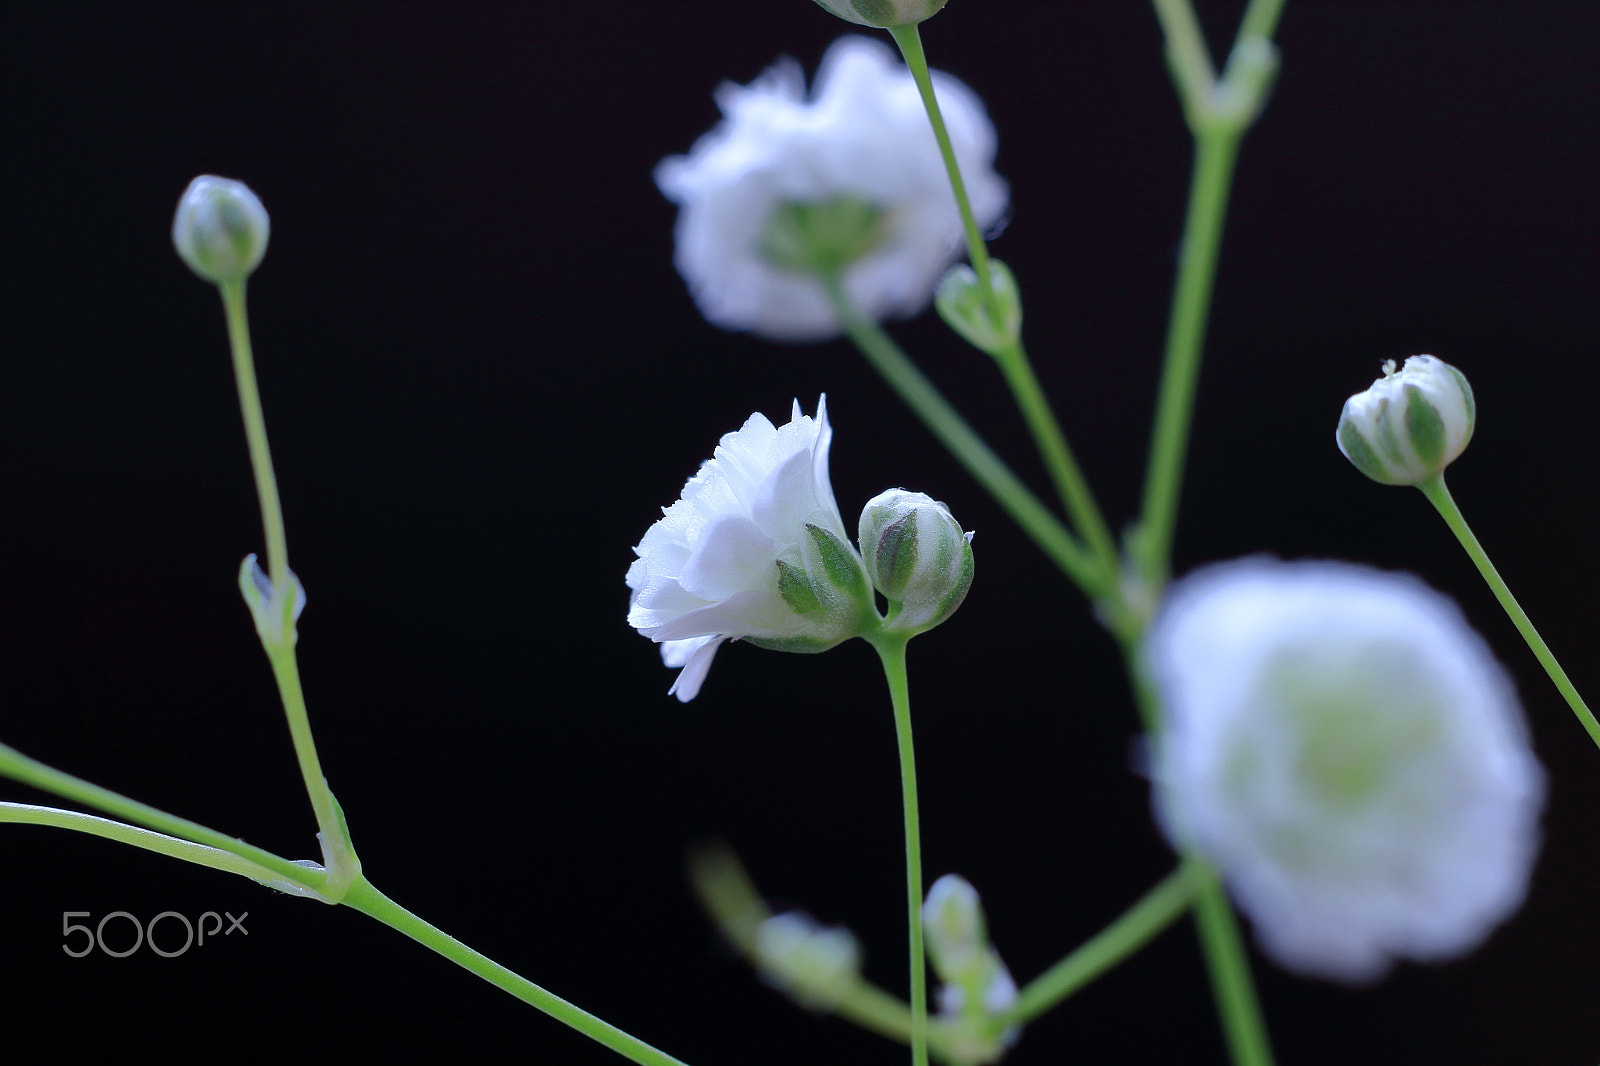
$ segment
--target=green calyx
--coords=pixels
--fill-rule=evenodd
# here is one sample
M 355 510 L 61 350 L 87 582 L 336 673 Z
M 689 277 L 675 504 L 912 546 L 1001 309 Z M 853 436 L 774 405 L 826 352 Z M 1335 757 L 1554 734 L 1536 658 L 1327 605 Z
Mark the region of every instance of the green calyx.
M 891 213 L 864 200 L 846 196 L 820 203 L 786 202 L 778 206 L 769 220 L 762 237 L 761 251 L 768 261 L 784 270 L 810 276 L 833 277 L 881 246 L 890 234 Z

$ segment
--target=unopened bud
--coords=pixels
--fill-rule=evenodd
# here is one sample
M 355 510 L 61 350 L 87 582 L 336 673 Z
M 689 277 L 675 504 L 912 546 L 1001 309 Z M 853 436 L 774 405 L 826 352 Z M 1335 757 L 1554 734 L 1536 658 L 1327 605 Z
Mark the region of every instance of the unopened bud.
M 963 601 L 973 580 L 974 566 L 970 532 L 964 532 L 945 505 L 924 494 L 893 488 L 869 501 L 860 517 L 859 538 L 864 561 L 873 586 L 890 602 L 889 630 L 916 633 L 932 628 L 950 616 Z
M 1463 373 L 1429 354 L 1408 357 L 1402 370 L 1396 372 L 1393 359 L 1384 364 L 1384 375 L 1365 391 L 1346 400 L 1335 435 L 1340 450 L 1362 473 L 1383 484 L 1416 486 L 1434 479 L 1461 454 L 1474 432 L 1476 408 L 1472 390 Z
M 173 223 L 172 238 L 178 254 L 200 278 L 218 284 L 241 281 L 257 267 L 266 251 L 270 227 L 268 216 L 258 197 L 243 182 L 207 175 L 193 179 L 182 196 Z
M 948 0 L 815 0 L 819 5 L 834 15 L 856 24 L 884 28 L 916 24 L 925 20 L 943 8 Z
M 972 345 L 996 358 L 1019 343 L 1022 318 L 1020 295 L 1013 273 L 1001 261 L 990 259 L 989 274 L 999 315 L 998 322 L 991 313 L 990 300 L 973 268 L 966 264 L 957 264 L 948 271 L 938 286 L 935 298 L 936 309 L 946 323 Z
M 860 983 L 860 950 L 854 936 L 842 927 L 825 928 L 803 913 L 790 912 L 767 918 L 756 930 L 755 954 L 760 967 L 770 980 L 803 1005 L 816 1010 L 831 1009 Z

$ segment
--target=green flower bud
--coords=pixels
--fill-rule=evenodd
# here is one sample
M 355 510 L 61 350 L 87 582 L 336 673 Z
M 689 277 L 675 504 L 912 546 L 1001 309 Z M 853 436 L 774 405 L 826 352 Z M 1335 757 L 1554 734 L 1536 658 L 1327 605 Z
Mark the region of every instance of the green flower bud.
M 937 880 L 929 890 L 923 908 L 923 916 L 928 952 L 936 972 L 946 982 L 961 983 L 973 969 L 985 967 L 988 942 L 983 911 L 976 891 L 968 881 L 956 874 L 947 874 Z
M 995 323 L 989 312 L 989 303 L 974 269 L 966 264 L 958 264 L 950 269 L 940 283 L 935 296 L 935 307 L 946 323 L 972 345 L 992 356 L 997 356 L 1019 342 L 1022 318 L 1020 295 L 1014 276 L 1004 263 L 990 259 L 990 277 L 994 286 L 1001 320 Z
M 860 949 L 854 936 L 844 928 L 824 928 L 804 913 L 790 912 L 765 919 L 756 930 L 755 957 L 763 972 L 770 980 L 802 1005 L 817 1010 L 831 1009 L 860 984 Z
M 1475 402 L 1469 382 L 1459 370 L 1431 355 L 1408 357 L 1402 370 L 1396 372 L 1393 359 L 1384 363 L 1384 377 L 1375 381 L 1371 388 L 1346 400 L 1335 436 L 1340 450 L 1362 473 L 1383 484 L 1416 486 L 1435 478 L 1466 448 L 1475 427 Z
M 207 175 L 193 179 L 180 200 L 173 224 L 172 237 L 178 254 L 200 278 L 218 284 L 241 281 L 257 267 L 265 252 L 270 228 L 268 216 L 258 197 L 243 182 Z
M 948 0 L 815 0 L 819 5 L 836 16 L 856 24 L 884 28 L 916 24 L 925 20 L 943 8 Z
M 924 494 L 893 488 L 869 501 L 860 517 L 859 536 L 865 566 L 874 587 L 890 602 L 888 630 L 915 633 L 930 629 L 949 617 L 966 597 L 974 574 L 974 560 L 970 542 L 973 534 L 963 531 L 946 506 Z

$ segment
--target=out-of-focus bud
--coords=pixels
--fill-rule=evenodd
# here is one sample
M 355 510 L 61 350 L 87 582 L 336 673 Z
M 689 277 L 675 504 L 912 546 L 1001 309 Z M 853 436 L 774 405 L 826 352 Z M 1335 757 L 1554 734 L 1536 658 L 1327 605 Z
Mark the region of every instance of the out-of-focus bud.
M 949 617 L 964 600 L 973 579 L 974 561 L 971 545 L 972 533 L 963 531 L 944 504 L 922 493 L 892 488 L 869 501 L 862 513 L 859 526 L 859 540 L 867 572 L 875 588 L 889 601 L 888 631 L 914 634 L 930 629 Z
M 292 614 L 287 619 L 283 606 L 273 600 L 273 582 L 257 563 L 257 556 L 253 553 L 246 556 L 241 565 L 239 576 L 239 587 L 250 611 L 259 636 L 265 645 L 276 646 L 286 641 L 292 646 L 297 640 L 295 625 L 305 605 L 306 597 L 304 589 L 296 575 L 291 570 L 287 574 L 293 598 Z
M 1340 450 L 1362 473 L 1383 484 L 1416 486 L 1432 480 L 1463 452 L 1474 431 L 1476 410 L 1472 389 L 1462 372 L 1431 355 L 1410 356 L 1397 373 L 1393 359 L 1384 363 L 1384 375 L 1365 391 L 1346 400 L 1335 435 Z
M 200 278 L 218 284 L 241 281 L 257 267 L 266 251 L 270 227 L 268 216 L 259 198 L 242 182 L 208 175 L 193 179 L 181 198 L 173 223 L 172 238 L 178 254 Z
M 855 24 L 884 28 L 918 24 L 942 9 L 948 0 L 816 0 L 819 6 L 839 17 Z
M 760 967 L 768 978 L 802 1005 L 815 1010 L 832 1009 L 860 983 L 860 949 L 854 936 L 842 927 L 823 927 L 803 913 L 790 912 L 771 917 L 762 922 L 756 931 L 755 956 Z
M 940 283 L 935 296 L 935 306 L 944 321 L 974 347 L 996 357 L 1019 342 L 1022 317 L 1020 294 L 1014 276 L 1006 265 L 998 260 L 990 260 L 990 273 L 1001 320 L 996 322 L 990 312 L 988 299 L 974 269 L 966 264 L 958 264 L 950 269 Z
M 959 980 L 959 975 L 983 958 L 987 943 L 984 917 L 977 892 L 968 881 L 956 874 L 947 874 L 938 879 L 929 890 L 923 908 L 923 918 L 928 949 L 936 972 L 947 981 Z

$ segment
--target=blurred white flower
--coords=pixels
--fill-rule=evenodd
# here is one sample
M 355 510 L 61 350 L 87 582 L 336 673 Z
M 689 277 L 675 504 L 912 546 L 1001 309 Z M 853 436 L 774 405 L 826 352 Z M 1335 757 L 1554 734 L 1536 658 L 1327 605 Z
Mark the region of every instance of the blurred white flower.
M 819 280 L 793 265 L 800 259 L 836 260 L 853 304 L 871 320 L 914 314 L 928 304 L 940 275 L 958 253 L 963 229 L 937 146 L 911 74 L 885 45 L 850 35 L 829 47 L 808 100 L 800 65 L 785 58 L 746 87 L 724 82 L 715 95 L 725 120 L 697 142 L 689 155 L 663 159 L 654 176 L 665 196 L 679 204 L 675 260 L 703 314 L 716 325 L 788 341 L 821 340 L 841 332 Z M 1009 197 L 1006 183 L 992 169 L 997 137 L 979 98 L 947 73 L 932 72 L 936 92 L 979 224 L 991 228 L 1003 214 Z
M 745 639 L 762 647 L 801 652 L 819 652 L 857 634 L 876 614 L 860 558 L 848 540 L 831 488 L 827 463 L 831 435 L 823 397 L 814 418 L 803 415 L 796 400 L 790 422 L 777 428 L 763 415 L 754 413 L 739 431 L 723 436 L 714 454 L 686 484 L 680 497 L 644 535 L 625 579 L 632 593 L 627 621 L 640 632 L 661 643 L 664 663 L 683 669 L 670 691 L 685 703 L 698 693 L 718 647 L 727 639 Z
M 1148 636 L 1147 661 L 1165 709 L 1165 732 L 1156 745 L 1156 805 L 1170 837 L 1187 840 L 1218 867 L 1266 951 L 1291 970 L 1351 982 L 1377 979 L 1395 958 L 1440 960 L 1468 952 L 1522 902 L 1536 850 L 1544 776 L 1528 745 L 1512 682 L 1451 601 L 1410 576 L 1333 562 L 1284 563 L 1257 557 L 1205 568 L 1173 586 Z

